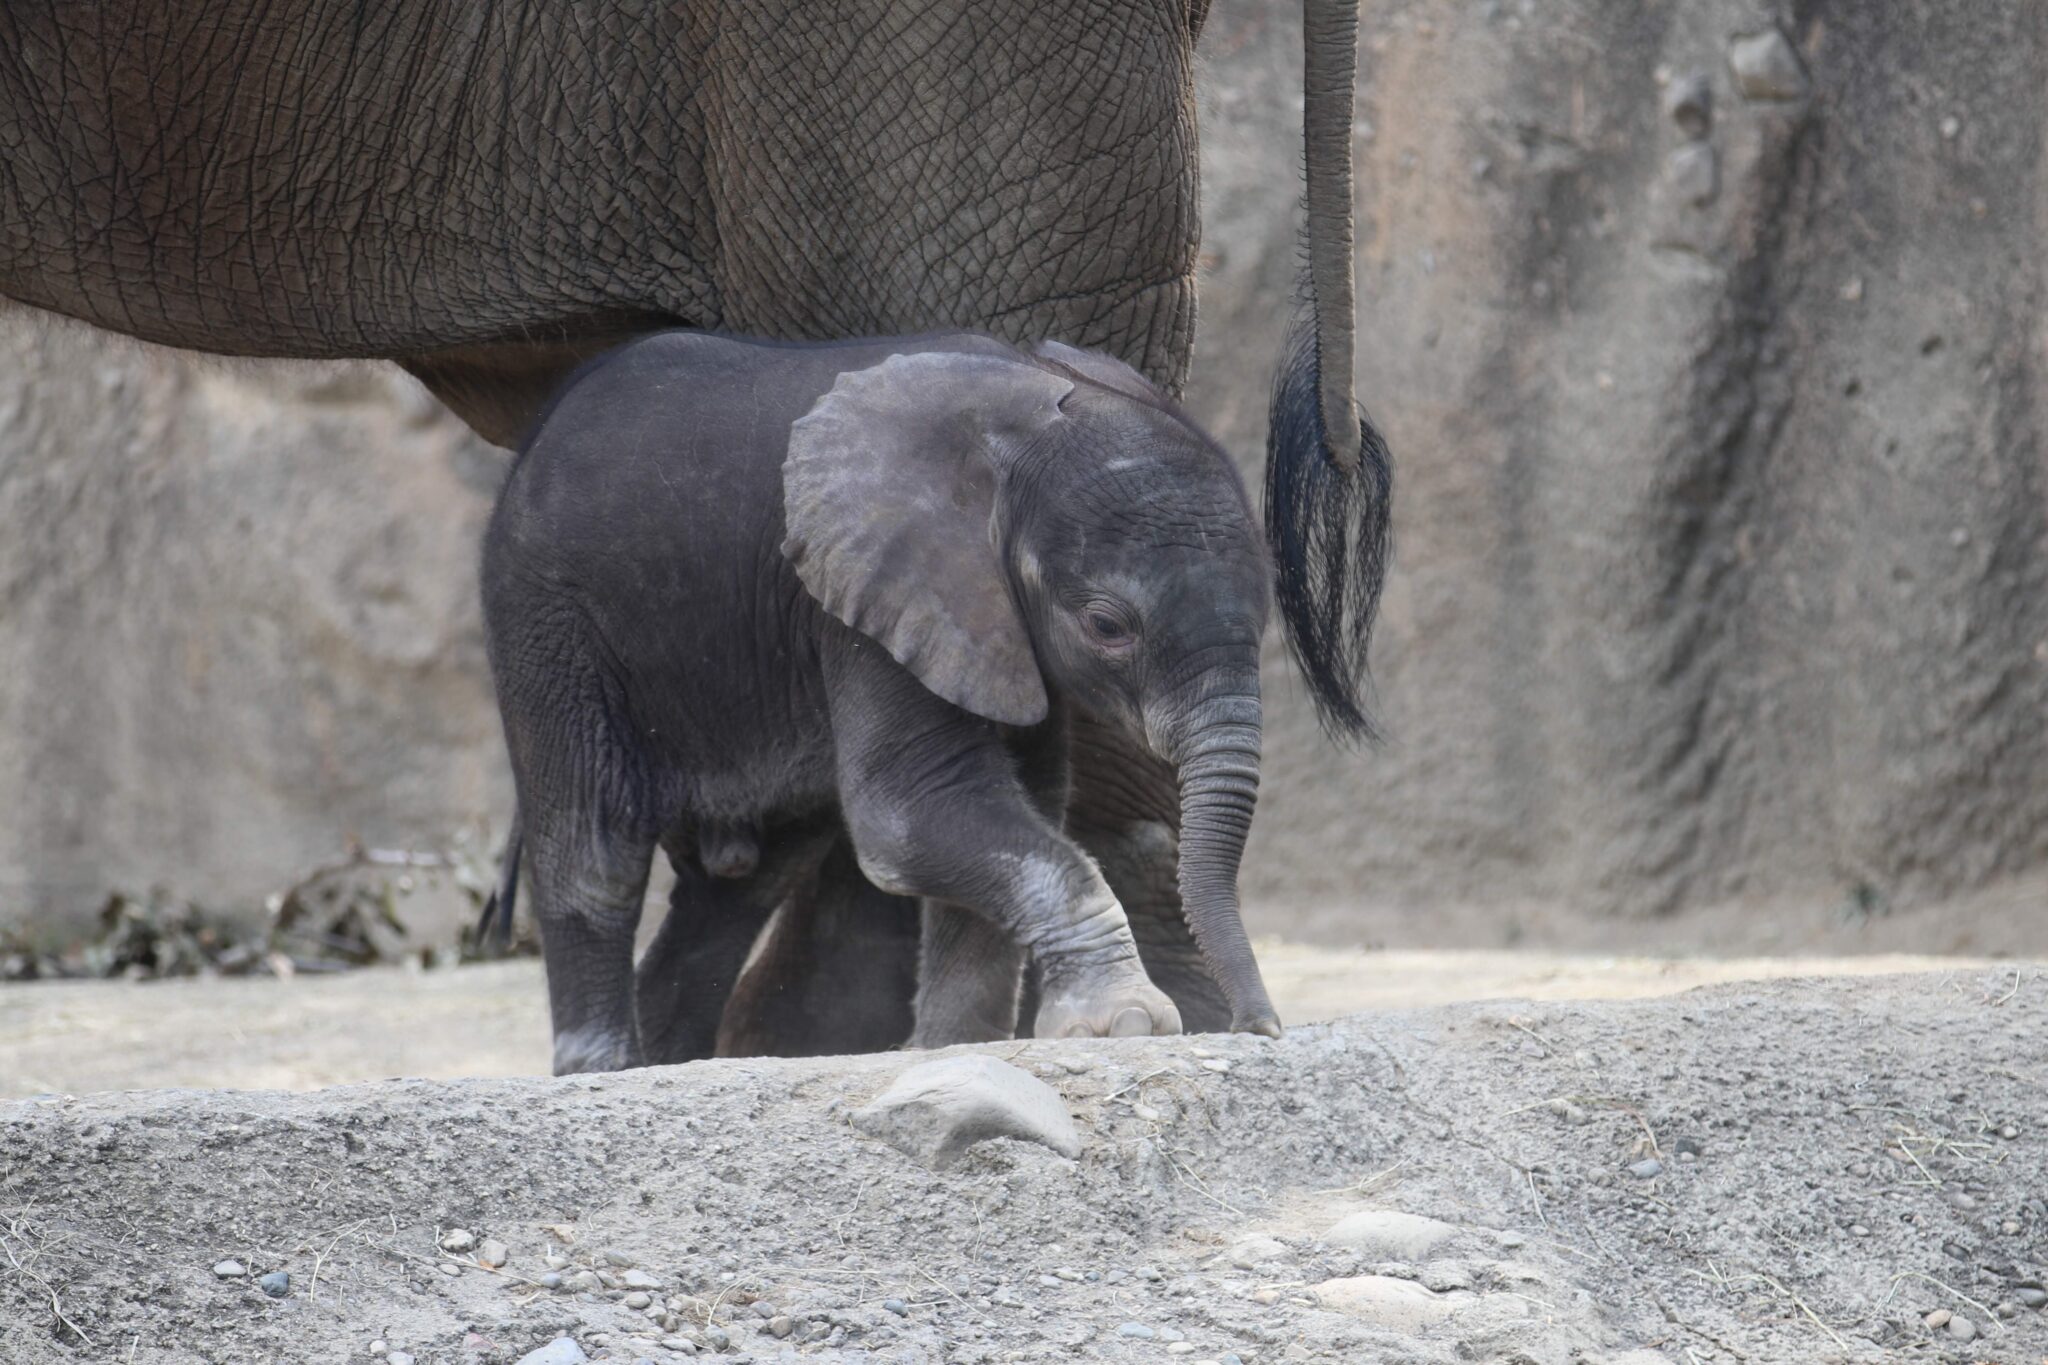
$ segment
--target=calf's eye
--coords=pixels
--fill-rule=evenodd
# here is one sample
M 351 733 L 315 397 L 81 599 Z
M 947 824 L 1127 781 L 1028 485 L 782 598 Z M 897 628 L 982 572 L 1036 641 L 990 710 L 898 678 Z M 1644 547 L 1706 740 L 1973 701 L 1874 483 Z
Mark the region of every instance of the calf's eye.
M 1091 610 L 1084 616 L 1090 633 L 1099 643 L 1113 645 L 1128 643 L 1132 638 L 1132 634 L 1125 622 L 1115 615 L 1101 610 Z

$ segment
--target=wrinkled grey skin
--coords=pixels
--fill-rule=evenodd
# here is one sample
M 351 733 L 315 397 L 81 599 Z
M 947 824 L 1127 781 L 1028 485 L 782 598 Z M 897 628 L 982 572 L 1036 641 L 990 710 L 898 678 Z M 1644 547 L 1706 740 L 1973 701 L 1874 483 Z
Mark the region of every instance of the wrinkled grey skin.
M 1051 336 L 1111 353 L 1175 393 L 1187 374 L 1194 316 L 1198 162 L 1190 75 L 1207 0 L 994 0 L 899 7 L 726 0 L 479 6 L 451 0 L 308 0 L 304 3 L 13 0 L 0 7 L 0 295 L 163 344 L 241 355 L 399 360 L 486 437 L 508 446 L 575 365 L 621 340 L 677 324 L 791 339 L 883 335 L 974 325 L 1016 342 Z M 1176 999 L 1189 1027 L 1227 1027 L 1228 1014 L 1182 917 L 1173 853 L 1179 798 L 1167 769 L 1084 711 L 1074 715 L 1072 827 L 1130 911 L 1153 978 Z M 1350 137 L 1357 0 L 1306 0 L 1308 284 L 1313 340 L 1290 359 L 1319 408 L 1314 436 L 1338 471 L 1353 466 Z M 732 934 L 713 943 L 664 938 L 646 968 L 654 976 L 734 975 Z M 819 874 L 827 901 L 849 904 L 869 897 L 830 866 Z M 1285 621 L 1298 651 L 1310 626 L 1290 607 Z M 1281 556 L 1282 587 L 1305 576 Z M 1316 520 L 1288 501 L 1282 519 Z
M 985 326 L 1016 341 L 1055 336 L 1114 353 L 1173 389 L 1185 378 L 1194 312 L 1196 153 L 1190 74 L 1204 0 L 814 5 L 795 0 L 650 0 L 607 5 L 471 4 L 458 0 L 308 0 L 304 3 L 12 0 L 0 10 L 0 294 L 155 342 L 240 355 L 400 358 L 488 437 L 508 445 L 578 360 L 624 337 L 676 323 L 779 338 L 899 334 L 943 324 Z M 1308 0 L 1330 60 L 1349 59 L 1356 3 Z M 1349 86 L 1309 111 L 1311 125 L 1350 135 Z M 1332 300 L 1325 349 L 1348 351 L 1349 296 Z M 1348 233 L 1348 201 L 1317 227 L 1331 240 Z M 1321 183 L 1348 182 L 1348 148 Z
M 676 331 L 625 347 L 572 382 L 517 461 L 485 537 L 485 622 L 519 797 L 530 878 L 547 961 L 557 1072 L 614 1069 L 644 1063 L 643 1020 L 688 1012 L 685 988 L 651 1016 L 637 1007 L 632 943 L 653 849 L 768 886 L 761 900 L 780 901 L 827 856 L 842 826 L 869 882 L 927 905 L 913 1044 L 930 1045 L 1013 1034 L 1024 958 L 1035 967 L 1038 1036 L 1176 1032 L 1179 1011 L 1146 977 L 1126 915 L 1092 860 L 1064 833 L 1069 708 L 1078 704 L 1172 766 L 1181 805 L 1178 881 L 1193 924 L 1238 1028 L 1279 1031 L 1238 917 L 1235 875 L 1257 795 L 1260 721 L 1258 659 L 1272 568 L 1232 463 L 1148 382 L 1114 361 L 1051 344 L 1028 356 L 980 334 L 789 347 Z M 709 903 L 696 891 L 673 903 L 670 917 L 702 918 Z

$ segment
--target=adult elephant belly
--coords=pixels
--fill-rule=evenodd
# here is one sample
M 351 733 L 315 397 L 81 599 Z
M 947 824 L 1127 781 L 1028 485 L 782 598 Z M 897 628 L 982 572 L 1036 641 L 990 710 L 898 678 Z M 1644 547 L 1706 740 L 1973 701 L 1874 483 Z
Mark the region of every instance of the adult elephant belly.
M 569 368 L 628 335 L 678 323 L 781 338 L 834 338 L 975 325 L 1017 342 L 1054 337 L 1111 351 L 1174 389 L 1184 380 L 1192 332 L 1196 205 L 1189 18 L 1182 6 L 1062 2 L 904 5 L 645 1 L 614 6 L 473 5 L 457 0 L 278 6 L 219 0 L 194 8 L 120 0 L 92 7 L 6 6 L 0 26 L 0 294 L 159 343 L 238 355 L 393 358 L 408 365 L 486 437 L 508 445 Z

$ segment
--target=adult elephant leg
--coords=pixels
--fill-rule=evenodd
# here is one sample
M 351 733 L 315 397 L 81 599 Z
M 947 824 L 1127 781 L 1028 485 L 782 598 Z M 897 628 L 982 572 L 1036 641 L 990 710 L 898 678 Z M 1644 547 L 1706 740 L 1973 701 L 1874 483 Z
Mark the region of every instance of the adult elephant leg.
M 1098 863 L 1106 881 L 1125 908 L 1148 977 L 1175 1002 L 1187 1032 L 1228 1032 L 1232 1014 L 1187 925 L 1177 882 L 1179 799 L 1173 767 L 1085 713 L 1076 713 L 1072 723 L 1071 792 L 1067 813 L 1067 830 Z
M 844 836 L 837 838 L 812 877 L 785 897 L 764 945 L 727 1002 L 717 1034 L 716 1056 L 821 1056 L 890 1050 L 901 1045 L 912 1032 L 920 933 L 917 902 L 878 891 L 861 873 Z

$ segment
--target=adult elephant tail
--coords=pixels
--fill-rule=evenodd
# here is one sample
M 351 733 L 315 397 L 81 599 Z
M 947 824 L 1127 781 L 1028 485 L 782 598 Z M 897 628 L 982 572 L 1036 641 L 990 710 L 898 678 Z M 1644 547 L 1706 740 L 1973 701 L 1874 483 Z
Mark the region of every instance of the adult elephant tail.
M 1354 395 L 1355 314 L 1352 131 L 1359 0 L 1305 0 L 1305 94 L 1304 125 L 1307 231 L 1304 309 L 1289 335 L 1271 404 L 1265 490 L 1267 530 L 1276 560 L 1278 597 L 1289 648 L 1301 668 L 1326 729 L 1342 739 L 1377 736 L 1365 704 L 1369 645 L 1389 553 L 1391 466 L 1387 448 Z

